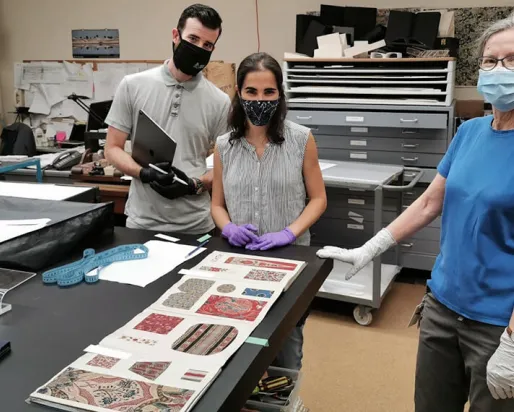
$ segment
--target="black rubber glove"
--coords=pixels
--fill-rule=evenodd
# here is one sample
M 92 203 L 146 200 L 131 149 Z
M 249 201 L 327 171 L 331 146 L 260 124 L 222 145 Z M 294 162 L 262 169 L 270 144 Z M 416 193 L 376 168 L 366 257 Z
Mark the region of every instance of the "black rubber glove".
M 163 174 L 152 168 L 148 167 L 142 168 L 140 172 L 139 177 L 142 183 L 150 183 L 156 181 L 162 183 L 173 182 L 174 173 L 171 169 L 171 164 L 168 162 L 161 163 L 157 163 L 155 166 L 161 169 L 168 174 Z
M 186 185 L 175 180 L 173 182 L 165 181 L 154 181 L 150 183 L 150 186 L 158 193 L 162 196 L 171 200 L 187 195 L 191 195 L 196 194 L 196 187 L 195 180 L 188 177 L 185 173 L 178 169 L 172 166 L 171 171 L 176 177 L 187 183 Z

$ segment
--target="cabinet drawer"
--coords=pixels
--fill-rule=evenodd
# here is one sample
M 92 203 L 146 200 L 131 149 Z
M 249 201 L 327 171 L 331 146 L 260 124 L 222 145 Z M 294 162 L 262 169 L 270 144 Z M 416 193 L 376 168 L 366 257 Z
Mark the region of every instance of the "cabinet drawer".
M 422 270 L 431 271 L 435 263 L 437 256 L 435 255 L 420 254 L 412 253 L 401 253 L 400 256 L 400 265 L 406 268 Z
M 351 205 L 343 204 L 337 204 L 337 203 L 328 201 L 327 208 L 322 217 L 326 218 L 341 219 L 349 220 L 355 223 L 361 223 L 362 221 L 369 222 L 374 222 L 374 213 L 373 209 L 367 209 L 352 207 Z M 384 225 L 392 222 L 396 217 L 398 213 L 391 211 L 382 211 L 382 220 Z
M 447 128 L 448 122 L 447 114 L 435 113 L 407 112 L 357 112 L 335 111 L 289 110 L 287 118 L 295 122 L 305 125 L 350 126 L 384 127 L 395 128 L 445 129 Z
M 404 241 L 399 244 L 401 252 L 412 253 L 419 253 L 436 255 L 439 254 L 440 248 L 439 241 L 428 240 L 416 239 L 411 238 Z
M 373 192 L 365 191 L 350 191 L 342 189 L 327 188 L 327 201 L 331 208 L 343 208 L 347 207 L 353 210 L 366 209 L 373 210 L 375 202 Z M 382 210 L 397 213 L 399 210 L 400 197 L 395 197 L 383 196 L 383 205 Z M 392 194 L 394 192 L 388 192 Z
M 319 149 L 339 149 L 384 151 L 401 152 L 439 153 L 444 154 L 446 151 L 446 140 L 431 140 L 392 138 L 379 138 L 381 137 L 371 138 L 345 136 L 323 135 L 315 134 L 314 136 Z
M 435 140 L 443 140 L 446 142 L 448 139 L 448 134 L 446 129 L 427 129 L 405 128 L 372 127 L 362 126 L 337 126 L 315 125 L 308 125 L 314 136 L 321 135 L 346 136 L 353 137 L 372 137 L 395 138 L 420 139 Z
M 324 149 L 322 148 L 318 150 L 320 158 L 328 160 L 353 161 L 388 164 L 401 165 L 419 167 L 437 167 L 444 154 L 434 154 L 410 152 L 387 152 L 360 150 L 330 149 Z
M 420 230 L 412 236 L 413 239 L 422 240 L 426 240 L 435 241 L 439 243 L 440 239 L 440 228 L 431 226 L 428 226 Z M 407 243 L 409 242 L 408 240 Z

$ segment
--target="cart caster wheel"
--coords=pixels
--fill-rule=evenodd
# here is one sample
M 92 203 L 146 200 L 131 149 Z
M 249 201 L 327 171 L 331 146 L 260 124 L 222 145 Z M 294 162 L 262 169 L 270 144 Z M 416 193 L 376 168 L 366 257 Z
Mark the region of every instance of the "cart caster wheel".
M 371 312 L 371 308 L 366 307 L 362 306 L 356 306 L 353 312 L 354 318 L 359 325 L 364 326 L 368 326 L 372 323 L 373 317 L 372 313 Z

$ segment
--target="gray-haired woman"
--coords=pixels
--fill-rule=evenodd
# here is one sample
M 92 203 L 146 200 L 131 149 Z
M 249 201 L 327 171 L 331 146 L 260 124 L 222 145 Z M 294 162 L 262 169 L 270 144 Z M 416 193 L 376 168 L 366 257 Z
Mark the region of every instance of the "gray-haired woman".
M 438 174 L 425 192 L 399 217 L 360 248 L 350 250 L 327 247 L 318 252 L 319 257 L 336 259 L 353 263 L 347 279 L 361 269 L 376 256 L 426 226 L 442 213 L 440 252 L 428 283 L 429 293 L 424 297 L 416 372 L 415 399 L 416 412 L 463 412 L 465 403 L 470 400 L 471 412 L 510 412 L 514 411 L 514 258 L 514 15 L 494 24 L 486 30 L 480 41 L 479 75 L 478 90 L 493 107 L 494 116 L 472 119 L 462 124 L 438 167 Z

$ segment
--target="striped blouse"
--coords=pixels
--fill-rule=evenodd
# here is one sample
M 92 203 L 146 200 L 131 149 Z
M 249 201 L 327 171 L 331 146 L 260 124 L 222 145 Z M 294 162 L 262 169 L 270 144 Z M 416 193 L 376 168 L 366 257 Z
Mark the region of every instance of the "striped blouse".
M 229 141 L 230 134 L 228 133 L 218 138 L 217 145 L 223 169 L 222 177 L 226 207 L 231 221 L 236 224 L 254 224 L 258 229 L 259 236 L 266 233 L 280 231 L 295 221 L 303 211 L 306 205 L 306 191 L 303 175 L 303 163 L 306 145 L 310 134 L 310 129 L 286 120 L 284 131 L 285 141 L 280 145 L 268 143 L 260 160 L 254 146 L 248 143 L 245 137 L 235 141 L 231 145 Z M 295 244 L 302 245 L 310 245 L 310 233 L 307 231 L 296 240 Z

